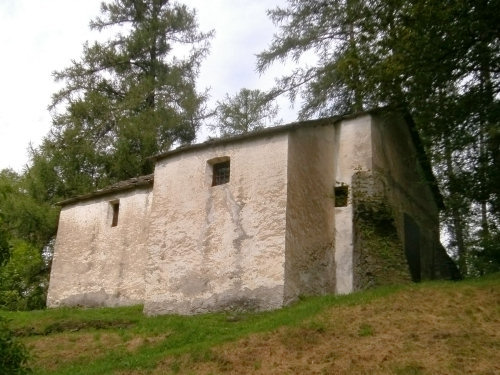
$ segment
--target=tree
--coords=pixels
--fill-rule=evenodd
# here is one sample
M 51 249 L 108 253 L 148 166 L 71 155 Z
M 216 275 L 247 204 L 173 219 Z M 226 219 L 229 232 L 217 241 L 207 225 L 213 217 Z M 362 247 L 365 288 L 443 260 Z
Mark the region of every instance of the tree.
M 15 310 L 37 309 L 45 307 L 45 297 L 48 284 L 48 279 L 52 240 L 56 231 L 58 209 L 45 202 L 37 200 L 34 196 L 26 175 L 20 175 L 11 170 L 1 170 L 0 175 L 0 190 L 2 198 L 0 202 L 0 266 L 0 308 Z
M 202 117 L 205 95 L 196 92 L 195 81 L 201 61 L 208 51 L 208 41 L 212 34 L 199 32 L 195 13 L 184 6 L 164 0 L 117 0 L 101 5 L 101 15 L 90 23 L 91 29 L 101 31 L 105 29 L 116 30 L 116 36 L 104 43 L 84 44 L 82 59 L 73 61 L 70 67 L 54 73 L 55 80 L 64 84 L 63 88 L 54 94 L 50 108 L 53 112 L 53 127 L 41 146 L 34 154 L 34 163 L 44 164 L 43 168 L 50 169 L 49 177 L 53 180 L 59 180 L 58 195 L 69 196 L 89 191 L 113 182 L 142 174 L 152 173 L 152 164 L 146 157 L 168 150 L 174 142 L 187 143 L 194 139 Z M 177 56 L 172 54 L 177 50 Z
M 282 77 L 278 82 L 277 91 L 289 93 L 293 99 L 300 94 L 305 102 L 300 114 L 304 119 L 314 114 L 329 115 L 386 105 L 410 111 L 434 163 L 447 208 L 444 212 L 443 221 L 448 227 L 462 272 L 470 273 L 476 260 L 487 255 L 489 267 L 496 264 L 500 249 L 492 239 L 499 238 L 500 206 L 499 182 L 500 128 L 500 104 L 499 100 L 500 82 L 500 17 L 497 11 L 499 4 L 498 0 L 452 0 L 441 2 L 395 0 L 391 1 L 341 0 L 318 1 L 310 0 L 289 0 L 287 8 L 278 8 L 269 12 L 272 19 L 281 28 L 269 48 L 258 56 L 258 70 L 263 71 L 275 61 L 290 58 L 298 61 L 306 53 L 314 52 L 317 57 L 315 64 L 297 69 L 292 74 Z
M 50 241 L 55 234 L 59 210 L 48 202 L 39 199 L 32 194 L 32 189 L 29 176 L 24 175 L 20 175 L 11 170 L 5 169 L 0 172 L 0 191 L 4 191 L 3 197 L 0 201 L 0 210 L 3 222 L 3 229 L 8 235 L 9 242 L 15 239 L 22 239 L 30 243 L 41 251 Z
M 11 242 L 11 253 L 8 262 L 2 267 L 0 267 L 0 309 L 15 310 L 26 310 L 41 309 L 45 308 L 46 293 L 48 285 L 48 269 L 40 252 L 37 248 L 25 241 L 17 239 Z
M 370 63 L 370 59 L 365 41 L 369 34 L 364 30 L 369 22 L 367 5 L 361 0 L 341 1 L 289 0 L 288 8 L 277 8 L 268 12 L 274 23 L 281 27 L 281 32 L 275 36 L 269 49 L 259 54 L 257 68 L 262 72 L 277 60 L 282 61 L 288 58 L 298 62 L 302 56 L 312 52 L 317 58 L 315 64 L 298 68 L 289 75 L 282 77 L 277 84 L 277 92 L 287 92 L 293 101 L 297 95 L 303 95 L 304 103 L 300 115 L 303 119 L 316 114 L 324 116 L 347 112 L 361 111 L 370 97 L 362 80 L 364 71 Z
M 258 90 L 241 89 L 237 95 L 231 97 L 227 94 L 223 102 L 218 101 L 216 112 L 218 123 L 216 127 L 223 136 L 239 134 L 250 132 L 264 127 L 272 122 L 276 117 L 278 113 L 278 106 L 270 95 Z

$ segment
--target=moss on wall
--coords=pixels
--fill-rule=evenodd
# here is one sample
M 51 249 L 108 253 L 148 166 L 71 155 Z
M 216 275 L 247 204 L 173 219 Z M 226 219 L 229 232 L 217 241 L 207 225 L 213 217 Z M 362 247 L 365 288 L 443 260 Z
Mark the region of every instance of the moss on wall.
M 355 290 L 365 289 L 376 286 L 400 283 L 407 283 L 411 281 L 409 270 L 405 256 L 402 241 L 398 238 L 393 212 L 384 195 L 384 183 L 368 172 L 357 172 L 353 178 L 354 235 L 353 280 Z

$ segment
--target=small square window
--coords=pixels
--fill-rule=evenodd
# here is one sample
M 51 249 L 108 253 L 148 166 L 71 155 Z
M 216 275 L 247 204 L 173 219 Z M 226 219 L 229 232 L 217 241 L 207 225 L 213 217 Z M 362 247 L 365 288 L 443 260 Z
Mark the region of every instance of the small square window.
M 348 185 L 342 185 L 334 188 L 335 194 L 335 207 L 343 207 L 347 206 L 348 202 Z
M 228 183 L 230 179 L 230 161 L 229 160 L 222 162 L 214 164 L 213 165 L 213 173 L 212 186 L 215 186 L 223 184 Z
M 116 227 L 118 224 L 119 208 L 120 204 L 119 201 L 112 201 L 110 203 L 112 210 L 112 215 L 113 213 L 112 219 L 111 227 Z

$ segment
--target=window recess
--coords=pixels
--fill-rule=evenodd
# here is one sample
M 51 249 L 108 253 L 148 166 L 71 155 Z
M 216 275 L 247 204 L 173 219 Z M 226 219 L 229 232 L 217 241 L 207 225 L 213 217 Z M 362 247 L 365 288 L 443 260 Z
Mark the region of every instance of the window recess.
M 346 207 L 348 204 L 348 197 L 349 193 L 348 189 L 348 185 L 342 184 L 341 186 L 337 186 L 334 188 L 335 200 L 335 207 Z
M 109 202 L 112 210 L 112 220 L 111 225 L 112 227 L 116 227 L 118 225 L 118 221 L 120 204 L 119 200 L 117 200 Z
M 225 161 L 213 164 L 213 171 L 212 186 L 215 186 L 225 184 L 229 182 L 230 178 L 230 162 L 229 160 L 225 160 Z

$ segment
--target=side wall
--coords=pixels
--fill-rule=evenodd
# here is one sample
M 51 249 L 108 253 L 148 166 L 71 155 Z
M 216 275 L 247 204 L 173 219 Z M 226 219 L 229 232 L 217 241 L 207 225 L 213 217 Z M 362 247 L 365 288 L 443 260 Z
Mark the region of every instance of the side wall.
M 297 129 L 289 133 L 287 210 L 286 215 L 286 252 L 285 275 L 285 303 L 292 301 L 300 295 L 316 295 L 334 292 L 335 279 L 334 260 L 334 237 L 335 233 L 333 189 L 335 185 L 334 170 L 334 127 L 330 125 Z
M 227 309 L 254 309 L 259 310 L 277 308 L 283 304 L 287 158 L 288 139 L 285 133 L 243 142 L 235 142 L 215 147 L 170 156 L 158 162 L 155 169 L 154 202 L 151 214 L 148 246 L 150 253 L 146 274 L 146 292 L 145 313 L 152 315 L 170 313 L 190 314 Z M 208 161 L 229 156 L 230 162 L 230 182 L 222 185 L 212 186 L 212 167 Z
M 72 204 L 62 208 L 60 216 L 47 300 L 47 306 L 52 307 L 64 305 L 72 306 L 79 305 L 92 307 L 99 306 L 118 306 L 144 303 L 144 270 L 146 255 L 147 219 L 151 206 L 151 189 L 144 188 L 131 191 L 127 191 Z M 112 228 L 113 211 L 110 202 L 117 199 L 120 203 L 118 225 Z
M 396 228 L 406 253 L 406 257 L 414 258 L 413 263 L 415 268 L 412 272 L 414 281 L 434 278 L 434 258 L 439 246 L 439 212 L 436 202 L 418 159 L 418 154 L 412 139 L 408 125 L 401 116 L 388 113 L 383 113 L 374 117 L 372 133 L 373 145 L 373 173 L 383 182 L 387 201 L 391 207 Z

